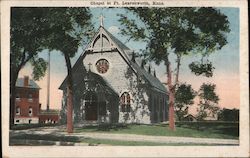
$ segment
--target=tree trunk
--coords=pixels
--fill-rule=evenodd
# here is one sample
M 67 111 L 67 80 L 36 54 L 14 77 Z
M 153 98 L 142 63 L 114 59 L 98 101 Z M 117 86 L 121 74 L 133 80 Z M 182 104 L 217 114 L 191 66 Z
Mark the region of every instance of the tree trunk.
M 170 130 L 174 131 L 175 129 L 175 125 L 174 116 L 175 118 L 174 111 L 174 101 L 175 97 L 174 99 L 175 95 L 174 97 L 175 90 L 174 87 L 172 83 L 172 74 L 169 59 L 168 61 L 168 56 L 165 62 L 165 63 L 167 70 L 167 83 L 169 91 L 169 126 Z
M 20 72 L 12 69 L 10 71 L 11 74 L 10 79 L 10 114 L 9 127 L 11 130 L 14 125 L 15 110 L 15 106 L 16 92 L 16 83 L 18 76 L 18 72 Z
M 72 79 L 72 69 L 69 55 L 66 52 L 64 55 L 66 63 L 68 73 L 67 82 L 67 96 L 66 94 L 67 98 L 67 132 L 69 133 L 73 133 L 73 93 L 72 86 L 73 88 L 72 84 L 73 86 Z
M 175 87 L 178 86 L 179 80 L 179 73 L 180 67 L 181 55 L 178 55 L 177 53 L 177 61 L 176 59 L 177 65 L 176 71 L 175 82 Z

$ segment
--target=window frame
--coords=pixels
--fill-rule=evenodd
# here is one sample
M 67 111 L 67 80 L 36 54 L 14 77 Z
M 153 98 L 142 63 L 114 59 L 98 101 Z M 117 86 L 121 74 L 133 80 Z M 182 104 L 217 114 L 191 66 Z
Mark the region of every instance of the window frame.
M 108 62 L 109 61 L 103 58 L 101 59 L 100 59 L 96 62 L 95 66 L 96 65 L 97 72 L 101 74 L 103 74 L 107 73 L 110 67 L 110 63 Z
M 28 93 L 28 101 L 31 102 L 33 101 L 33 94 L 32 93 Z
M 33 109 L 30 105 L 29 108 L 28 114 L 29 116 L 33 116 Z
M 123 92 L 120 97 L 120 111 L 123 112 L 131 112 L 131 97 L 129 93 L 127 92 Z
M 15 111 L 16 109 L 15 114 L 16 116 L 20 116 L 21 114 L 21 110 L 20 106 L 16 106 L 16 107 Z M 18 109 L 18 110 L 17 111 L 17 109 Z
M 18 92 L 15 97 L 16 97 L 16 101 L 20 101 L 21 100 L 20 95 Z

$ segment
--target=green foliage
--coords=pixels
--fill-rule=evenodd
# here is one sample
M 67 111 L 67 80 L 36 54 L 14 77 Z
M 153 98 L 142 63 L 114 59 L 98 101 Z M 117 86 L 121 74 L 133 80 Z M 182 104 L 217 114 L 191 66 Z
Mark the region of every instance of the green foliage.
M 33 73 L 36 80 L 44 76 L 46 69 L 46 65 L 43 60 L 38 58 L 37 54 L 42 50 L 47 48 L 51 50 L 58 50 L 64 53 L 68 53 L 69 57 L 73 57 L 77 50 L 80 44 L 83 44 L 89 38 L 90 34 L 89 32 L 93 30 L 90 19 L 92 17 L 88 8 L 66 8 L 61 7 L 55 8 L 45 8 L 41 7 L 37 8 L 27 8 L 24 7 L 20 8 L 11 8 L 11 28 L 10 32 L 11 38 L 11 62 L 12 70 L 22 67 L 29 61 L 33 60 L 32 65 L 34 66 Z
M 199 90 L 199 94 L 198 95 L 200 99 L 200 103 L 198 105 L 200 106 L 198 110 L 198 114 L 197 116 L 198 120 L 202 120 L 207 117 L 210 116 L 215 116 L 215 114 L 217 114 L 219 110 L 218 104 L 219 98 L 215 91 L 216 85 L 214 84 L 207 84 L 203 83 Z
M 47 67 L 47 63 L 43 59 L 39 58 L 38 53 L 44 49 L 55 50 L 61 51 L 64 54 L 66 61 L 69 74 L 71 69 L 70 57 L 74 56 L 78 49 L 79 45 L 84 44 L 91 34 L 90 32 L 93 28 L 90 21 L 91 16 L 89 8 L 81 8 L 59 7 L 55 8 L 41 7 L 35 8 L 37 7 L 12 7 L 11 10 L 11 17 L 10 44 L 11 48 L 10 52 L 11 66 L 11 113 L 10 124 L 12 125 L 14 122 L 15 84 L 18 74 L 21 69 L 26 63 L 31 61 L 33 68 L 33 77 L 37 80 L 44 76 Z
M 44 76 L 45 76 L 46 71 L 48 63 L 42 58 L 33 58 L 32 60 L 31 58 L 31 63 L 33 67 L 33 78 L 34 80 L 38 80 Z
M 43 50 L 43 46 L 41 45 L 41 41 L 46 36 L 44 36 L 42 27 L 43 23 L 42 21 L 38 20 L 43 14 L 44 13 L 39 11 L 33 12 L 35 11 L 29 8 L 12 8 L 11 11 L 11 22 L 10 27 L 11 25 L 10 34 L 10 43 L 11 49 L 10 53 L 11 63 L 11 70 L 14 71 L 19 71 L 19 69 L 25 65 L 29 60 L 37 55 L 39 51 Z
M 180 85 L 179 85 L 176 91 L 175 96 L 175 107 L 176 115 L 177 115 L 179 120 L 181 120 L 185 117 L 184 116 L 188 114 L 188 110 L 189 106 L 193 105 L 193 99 L 195 98 L 196 94 L 196 93 L 192 88 L 190 84 L 182 84 Z
M 212 62 L 203 63 L 201 62 L 191 62 L 193 63 L 189 64 L 189 69 L 190 67 L 191 72 L 198 76 L 203 74 L 204 76 L 208 77 L 212 77 L 213 75 L 213 70 L 216 69 L 212 66 Z
M 219 98 L 216 93 L 215 91 L 216 85 L 214 84 L 207 84 L 203 83 L 202 86 L 201 85 L 199 92 L 200 90 L 199 97 L 202 99 L 207 102 L 216 103 L 218 103 L 219 99 Z
M 63 52 L 61 53 L 66 53 L 70 56 L 68 57 L 73 57 L 77 51 L 79 46 L 80 45 L 86 42 L 86 40 L 90 38 L 90 32 L 93 31 L 93 27 L 90 20 L 91 16 L 89 9 L 90 8 L 47 8 L 43 11 L 47 13 L 45 18 L 46 24 L 45 31 L 47 35 L 47 38 L 43 41 L 43 45 L 50 50 L 57 50 Z
M 75 128 L 75 133 L 94 132 L 105 133 L 108 131 L 108 133 L 113 134 L 135 134 L 142 135 L 161 136 L 169 136 L 186 137 L 205 138 L 222 138 L 229 139 L 233 138 L 238 139 L 238 137 L 220 133 L 216 129 L 216 125 L 213 126 L 211 130 L 201 130 L 193 129 L 190 127 L 186 128 L 180 127 L 176 127 L 176 131 L 172 131 L 168 128 L 165 127 L 169 126 L 167 124 L 151 125 L 143 125 L 129 124 L 126 128 L 122 127 L 124 126 L 115 128 L 113 126 L 110 130 L 101 130 L 96 126 L 92 126 L 77 128 Z M 193 123 L 192 121 L 191 124 Z
M 228 109 L 224 108 L 223 109 L 219 111 L 218 116 L 218 120 L 225 121 L 232 121 L 236 122 L 239 121 L 239 109 L 234 109 L 236 108 L 232 109 Z
M 183 55 L 196 52 L 204 55 L 220 49 L 227 44 L 226 33 L 230 32 L 229 26 L 229 22 L 226 16 L 221 13 L 218 9 L 212 8 L 194 8 L 190 7 L 186 8 L 185 7 L 179 8 L 144 8 L 138 7 L 140 8 L 126 8 L 135 15 L 139 19 L 129 19 L 124 15 L 120 15 L 120 23 L 125 27 L 121 29 L 122 34 L 130 37 L 130 39 L 137 40 L 142 40 L 147 42 L 147 47 L 144 53 L 151 59 L 158 63 L 165 60 L 166 56 L 171 52 L 178 54 Z

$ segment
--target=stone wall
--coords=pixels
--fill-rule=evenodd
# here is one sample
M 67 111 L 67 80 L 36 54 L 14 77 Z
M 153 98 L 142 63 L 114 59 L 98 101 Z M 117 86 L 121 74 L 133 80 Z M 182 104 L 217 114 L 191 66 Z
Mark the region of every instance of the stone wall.
M 90 54 L 87 54 L 83 61 L 85 67 L 88 68 L 91 63 L 90 70 L 93 72 L 103 77 L 108 84 L 121 96 L 124 92 L 129 92 L 131 99 L 131 112 L 121 112 L 121 109 L 119 105 L 119 122 L 134 123 L 150 123 L 150 116 L 148 108 L 148 97 L 146 89 L 143 85 L 139 86 L 140 84 L 136 75 L 119 53 L 118 51 L 112 51 L 103 53 L 99 52 Z M 96 66 L 96 62 L 101 59 L 106 59 L 109 63 L 109 69 L 106 73 L 102 74 L 97 71 Z

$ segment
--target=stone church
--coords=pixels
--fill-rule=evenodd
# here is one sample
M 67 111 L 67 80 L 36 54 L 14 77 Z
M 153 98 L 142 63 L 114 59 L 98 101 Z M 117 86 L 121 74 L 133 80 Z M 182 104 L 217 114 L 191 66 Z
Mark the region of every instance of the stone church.
M 148 124 L 166 121 L 168 118 L 168 98 L 166 89 L 156 76 L 156 72 L 152 70 L 151 66 L 146 64 L 139 57 L 135 57 L 134 53 L 125 45 L 104 28 L 102 23 L 102 21 L 98 31 L 85 50 L 78 59 L 72 69 L 73 73 L 73 103 L 74 123 L 84 123 L 88 122 L 92 123 L 135 123 Z M 67 76 L 58 89 L 63 90 L 61 118 L 62 120 L 66 120 L 66 86 Z

